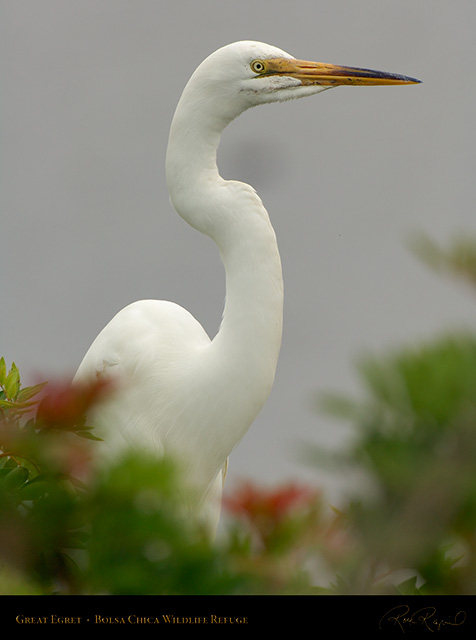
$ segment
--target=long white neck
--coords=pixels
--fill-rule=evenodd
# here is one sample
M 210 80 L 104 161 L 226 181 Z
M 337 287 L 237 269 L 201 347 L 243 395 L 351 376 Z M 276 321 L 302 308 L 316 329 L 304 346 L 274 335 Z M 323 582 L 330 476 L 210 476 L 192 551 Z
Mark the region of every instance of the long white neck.
M 275 234 L 262 202 L 250 186 L 239 182 L 222 180 L 216 166 L 216 154 L 221 134 L 225 126 L 238 114 L 233 112 L 217 114 L 214 105 L 207 105 L 205 100 L 199 100 L 186 89 L 178 106 L 172 123 L 166 162 L 167 182 L 171 200 L 178 213 L 192 226 L 211 237 L 219 249 L 226 271 L 226 300 L 223 318 L 219 331 L 211 343 L 208 356 L 211 370 L 215 373 L 214 384 L 219 396 L 245 413 L 241 421 L 250 424 L 268 397 L 274 378 L 281 343 L 283 304 L 283 287 L 281 265 Z

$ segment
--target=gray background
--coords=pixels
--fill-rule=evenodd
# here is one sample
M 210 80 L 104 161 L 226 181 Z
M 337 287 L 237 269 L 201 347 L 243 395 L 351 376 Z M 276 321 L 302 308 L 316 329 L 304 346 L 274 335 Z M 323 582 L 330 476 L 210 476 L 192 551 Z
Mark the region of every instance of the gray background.
M 218 154 L 222 175 L 253 183 L 271 214 L 280 245 L 286 285 L 285 334 L 275 386 L 268 404 L 232 457 L 228 487 L 243 477 L 270 484 L 309 477 L 331 495 L 350 485 L 302 464 L 302 453 L 309 443 L 337 445 L 351 434 L 315 411 L 314 394 L 326 390 L 356 390 L 353 359 L 361 353 L 378 353 L 435 336 L 449 328 L 474 325 L 475 305 L 465 288 L 435 276 L 408 251 L 407 240 L 414 231 L 424 231 L 444 243 L 460 232 L 474 232 L 474 212 L 476 3 L 472 0 L 297 0 L 293 2 L 185 0 L 2 0 L 0 18 L 2 135 L 0 353 L 20 366 L 25 383 L 72 375 L 95 335 L 120 308 L 137 299 L 153 297 L 174 300 L 189 309 L 213 336 L 219 325 L 224 297 L 224 274 L 212 241 L 186 226 L 170 207 L 164 179 L 164 159 L 170 120 L 182 89 L 197 64 L 217 47 L 239 39 L 257 39 L 273 44 L 300 58 L 393 71 L 422 78 L 424 84 L 410 87 L 340 88 L 308 99 L 249 110 L 226 131 Z

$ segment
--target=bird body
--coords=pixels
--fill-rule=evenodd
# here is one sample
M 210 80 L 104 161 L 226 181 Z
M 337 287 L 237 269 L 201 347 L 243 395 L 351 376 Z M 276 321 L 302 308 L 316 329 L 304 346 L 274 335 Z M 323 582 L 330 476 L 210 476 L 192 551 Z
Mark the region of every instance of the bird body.
M 404 84 L 414 80 L 394 75 L 296 60 L 282 50 L 257 42 L 243 41 L 218 49 L 199 66 L 185 87 L 172 121 L 166 159 L 167 184 L 172 204 L 188 224 L 213 239 L 220 253 L 226 274 L 226 296 L 223 317 L 218 333 L 211 340 L 199 323 L 183 308 L 170 302 L 150 300 L 135 302 L 118 313 L 96 338 L 79 367 L 74 383 L 86 382 L 99 375 L 114 380 L 117 390 L 95 410 L 93 421 L 108 450 L 120 452 L 126 447 L 144 449 L 154 454 L 174 457 L 181 466 L 185 485 L 195 488 L 199 508 L 205 511 L 211 530 L 215 529 L 220 508 L 220 495 L 228 458 L 266 402 L 273 384 L 281 344 L 283 309 L 283 278 L 276 237 L 267 212 L 255 190 L 243 182 L 224 180 L 220 175 L 215 160 L 222 130 L 242 112 L 256 105 L 307 96 L 339 84 Z

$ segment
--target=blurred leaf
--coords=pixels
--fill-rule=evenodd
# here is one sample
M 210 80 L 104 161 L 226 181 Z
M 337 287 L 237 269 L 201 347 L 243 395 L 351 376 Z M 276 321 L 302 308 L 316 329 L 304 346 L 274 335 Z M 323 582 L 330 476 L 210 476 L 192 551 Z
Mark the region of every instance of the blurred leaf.
M 465 236 L 458 237 L 452 242 L 448 248 L 442 248 L 424 234 L 418 234 L 413 237 L 410 242 L 413 251 L 430 267 L 438 271 L 461 277 L 469 281 L 472 285 L 476 285 L 476 238 Z
M 28 482 L 23 485 L 21 489 L 21 496 L 22 500 L 35 500 L 41 497 L 47 493 L 50 485 L 48 478 L 45 474 L 40 474 Z
M 2 470 L 5 473 L 2 476 L 3 488 L 7 490 L 12 490 L 19 489 L 27 480 L 29 476 L 29 471 L 23 467 L 19 466 L 12 469 Z
M 401 583 L 397 585 L 396 589 L 399 594 L 404 595 L 420 595 L 421 593 L 420 589 L 416 587 L 417 582 L 417 578 L 418 577 L 414 576 Z
M 97 436 L 89 430 L 93 428 L 83 427 L 82 428 L 75 430 L 76 435 L 82 438 L 84 438 L 93 441 L 103 441 L 103 439 Z

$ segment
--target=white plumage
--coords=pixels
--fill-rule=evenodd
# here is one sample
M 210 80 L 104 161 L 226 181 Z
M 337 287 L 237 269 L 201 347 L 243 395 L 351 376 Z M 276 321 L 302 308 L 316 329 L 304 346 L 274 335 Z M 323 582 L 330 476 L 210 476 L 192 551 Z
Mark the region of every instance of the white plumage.
M 113 380 L 118 388 L 91 416 L 98 434 L 104 438 L 103 448 L 110 454 L 122 452 L 126 446 L 173 457 L 181 464 L 185 486 L 193 489 L 199 510 L 213 533 L 218 521 L 221 491 L 229 455 L 248 429 L 268 398 L 274 379 L 282 334 L 283 287 L 280 259 L 275 235 L 265 208 L 253 188 L 243 183 L 222 180 L 216 165 L 216 153 L 222 131 L 238 115 L 252 106 L 310 95 L 339 84 L 405 84 L 415 80 L 378 72 L 300 61 L 281 50 L 262 43 L 245 41 L 223 47 L 207 58 L 197 69 L 184 89 L 172 122 L 166 160 L 167 183 L 171 200 L 176 210 L 191 226 L 211 237 L 218 247 L 226 273 L 226 298 L 223 319 L 218 334 L 211 340 L 198 322 L 183 308 L 170 302 L 149 300 L 133 303 L 118 313 L 100 333 L 86 354 L 75 377 L 74 383 L 87 382 L 100 375 Z

